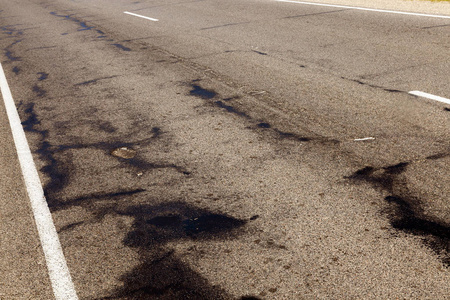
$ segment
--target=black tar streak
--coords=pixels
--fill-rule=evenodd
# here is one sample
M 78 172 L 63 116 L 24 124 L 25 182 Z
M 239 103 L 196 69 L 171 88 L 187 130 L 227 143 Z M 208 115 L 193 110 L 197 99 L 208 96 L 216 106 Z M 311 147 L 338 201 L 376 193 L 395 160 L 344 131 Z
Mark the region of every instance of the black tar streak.
M 120 44 L 116 43 L 112 44 L 112 45 L 124 51 L 131 51 L 131 49 Z
M 38 72 L 37 74 L 41 76 L 37 79 L 40 81 L 42 81 L 48 78 L 48 73 L 42 72 Z
M 125 190 L 117 192 L 107 193 L 98 193 L 87 195 L 64 201 L 57 206 L 52 208 L 52 211 L 56 211 L 75 206 L 81 206 L 88 202 L 91 203 L 96 201 L 109 200 L 119 197 L 127 196 L 136 194 L 141 193 L 147 191 L 144 189 L 135 189 L 133 190 Z
M 352 81 L 357 83 L 361 85 L 365 85 L 374 88 L 381 89 L 388 92 L 397 93 L 404 93 L 404 91 L 399 90 L 395 89 L 391 89 L 380 86 L 367 83 L 360 80 L 353 79 L 349 79 L 344 77 L 340 77 L 343 79 Z
M 60 201 L 50 196 L 55 194 L 63 188 L 68 181 L 68 176 L 66 171 L 62 164 L 55 159 L 54 156 L 55 152 L 47 141 L 48 131 L 44 130 L 39 130 L 37 127 L 41 124 L 35 112 L 34 108 L 35 104 L 34 103 L 30 103 L 24 112 L 29 116 L 22 124 L 25 131 L 32 132 L 40 135 L 41 143 L 37 152 L 42 161 L 46 162 L 46 165 L 40 170 L 44 173 L 48 175 L 51 179 L 49 183 L 44 187 L 44 191 L 49 207 L 54 205 Z
M 249 117 L 246 113 L 242 112 L 239 111 L 232 106 L 230 105 L 228 105 L 221 101 L 215 101 L 214 104 L 219 107 L 224 109 L 228 112 L 232 113 L 245 118 L 250 119 L 250 115 Z
M 405 233 L 417 235 L 423 237 L 423 242 L 437 253 L 444 264 L 450 267 L 450 225 L 424 214 L 422 209 L 420 200 L 409 195 L 404 183 L 399 176 L 406 171 L 409 163 L 403 162 L 398 164 L 381 168 L 376 168 L 369 166 L 362 168 L 346 178 L 356 181 L 368 182 L 376 188 L 384 190 L 391 194 L 384 199 L 387 205 L 383 211 L 387 214 L 392 227 Z M 442 157 L 437 154 L 437 157 L 431 156 L 427 159 L 437 159 Z
M 81 27 L 76 31 L 81 31 L 90 30 L 94 28 L 94 26 L 87 26 L 86 23 L 77 19 L 72 17 L 74 15 L 60 15 L 55 12 L 50 12 L 50 14 L 55 16 L 58 17 L 64 18 L 66 20 L 72 21 L 78 24 Z
M 192 96 L 196 96 L 203 99 L 210 99 L 214 98 L 217 94 L 215 91 L 204 89 L 198 85 L 192 85 L 192 89 L 193 88 L 190 92 L 191 97 Z
M 118 76 L 110 76 L 106 77 L 98 78 L 82 82 L 74 84 L 74 86 L 78 86 L 87 85 L 98 82 L 98 81 L 107 79 L 111 79 L 116 77 Z

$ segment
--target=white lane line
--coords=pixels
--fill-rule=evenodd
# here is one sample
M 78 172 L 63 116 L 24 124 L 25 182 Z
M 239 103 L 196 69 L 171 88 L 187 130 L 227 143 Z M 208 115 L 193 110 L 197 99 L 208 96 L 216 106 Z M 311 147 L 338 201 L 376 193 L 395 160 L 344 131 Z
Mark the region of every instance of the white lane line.
M 77 300 L 78 298 L 66 262 L 53 221 L 52 217 L 45 198 L 43 189 L 32 156 L 21 122 L 1 64 L 0 65 L 0 87 L 11 128 L 22 172 L 30 201 L 32 210 L 46 261 L 49 275 L 55 297 L 58 300 Z
M 142 18 L 156 22 L 160 20 L 153 18 L 152 18 L 137 14 L 126 11 L 123 13 L 130 15 Z
M 430 17 L 439 18 L 450 19 L 450 16 L 441 15 L 427 14 L 408 12 L 397 11 L 387 10 L 375 9 L 359 7 L 358 7 L 339 5 L 320 3 L 315 3 L 298 1 L 288 0 L 277 0 L 275 1 L 282 2 L 301 4 L 308 5 L 323 6 L 328 7 L 343 8 L 357 10 L 358 10 L 387 13 L 396 14 L 410 15 L 415 16 Z
M 448 104 L 450 104 L 450 99 L 449 99 L 431 94 L 419 91 L 411 91 L 408 93 L 417 96 L 426 98 L 437 101 L 442 102 Z

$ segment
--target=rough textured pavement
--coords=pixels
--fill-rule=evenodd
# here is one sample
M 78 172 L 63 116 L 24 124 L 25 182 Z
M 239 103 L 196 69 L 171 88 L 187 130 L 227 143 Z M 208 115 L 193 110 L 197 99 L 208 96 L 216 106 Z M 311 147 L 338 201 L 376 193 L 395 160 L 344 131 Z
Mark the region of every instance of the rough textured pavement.
M 2 61 L 32 150 L 74 282 L 80 299 L 394 299 L 446 299 L 449 294 L 449 107 L 408 95 L 407 90 L 418 89 L 449 97 L 448 80 L 449 29 L 447 20 L 417 19 L 263 1 L 205 1 L 184 3 L 157 1 L 67 1 L 1 1 L 0 13 Z M 3 147 L 0 157 L 3 172 L 1 183 L 1 254 L 5 253 L 0 275 L 0 299 L 49 299 L 51 292 L 41 251 L 20 174 L 4 112 L 0 110 Z M 156 24 L 122 14 L 124 10 L 161 18 Z M 418 8 L 392 2 L 377 8 L 411 10 Z M 427 13 L 447 4 L 427 4 Z

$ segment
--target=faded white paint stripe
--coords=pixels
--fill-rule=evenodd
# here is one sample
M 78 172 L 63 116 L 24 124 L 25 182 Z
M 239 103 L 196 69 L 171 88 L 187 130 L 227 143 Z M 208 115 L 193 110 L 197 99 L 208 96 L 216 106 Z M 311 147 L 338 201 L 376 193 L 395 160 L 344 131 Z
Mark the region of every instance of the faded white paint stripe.
M 449 99 L 431 94 L 419 91 L 411 91 L 408 93 L 417 96 L 426 98 L 444 103 L 449 104 L 450 104 L 450 99 Z
M 160 20 L 153 18 L 152 18 L 145 16 L 133 13 L 126 11 L 123 13 L 130 15 L 142 18 L 156 22 Z
M 441 15 L 427 14 L 420 13 L 406 12 L 401 11 L 385 10 L 368 8 L 351 6 L 339 5 L 320 3 L 305 2 L 301 1 L 285 0 L 277 0 L 275 1 L 282 2 L 293 3 L 307 5 L 330 7 L 349 9 L 366 11 L 377 12 L 386 13 L 397 14 L 408 15 L 426 17 L 441 18 L 446 19 L 450 19 L 450 16 Z
M 45 198 L 43 189 L 32 156 L 21 122 L 1 64 L 0 65 L 0 87 L 13 136 L 24 180 L 28 194 L 31 206 L 47 265 L 49 275 L 55 297 L 58 300 L 77 300 L 78 298 L 66 262 L 53 221 L 52 217 Z
M 365 138 L 358 138 L 353 140 L 356 141 L 364 141 L 371 140 L 375 140 L 375 138 L 373 137 L 367 137 Z

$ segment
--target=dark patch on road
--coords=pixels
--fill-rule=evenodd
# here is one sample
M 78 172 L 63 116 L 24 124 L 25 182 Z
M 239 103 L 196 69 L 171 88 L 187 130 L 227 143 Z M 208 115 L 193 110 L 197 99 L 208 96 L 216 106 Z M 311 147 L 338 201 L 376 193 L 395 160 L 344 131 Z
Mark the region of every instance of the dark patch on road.
M 99 121 L 97 127 L 101 130 L 108 133 L 112 133 L 116 132 L 116 128 L 111 122 L 107 121 Z
M 364 176 L 369 176 L 376 170 L 375 168 L 370 166 L 367 166 L 363 168 L 358 170 L 353 174 L 352 175 L 347 177 L 349 179 L 363 179 L 366 177 Z
M 450 155 L 450 153 L 440 153 L 436 154 L 426 157 L 426 159 L 433 160 L 441 159 L 447 157 L 449 157 Z
M 271 125 L 268 123 L 263 122 L 256 125 L 258 126 L 258 127 L 266 129 L 271 128 Z
M 17 76 L 20 72 L 20 68 L 16 66 L 15 67 L 14 66 L 12 70 Z
M 96 26 L 89 26 L 85 23 L 87 22 L 80 21 L 80 20 L 73 17 L 72 18 L 73 14 L 69 15 L 60 15 L 55 12 L 50 12 L 51 15 L 58 17 L 63 18 L 66 20 L 74 22 L 80 26 L 81 27 L 76 30 L 79 31 L 84 31 L 93 29 Z
M 424 213 L 422 206 L 422 201 L 412 196 L 408 190 L 406 182 L 400 177 L 407 169 L 410 163 L 405 162 L 394 165 L 378 168 L 367 166 L 357 171 L 353 174 L 344 178 L 359 182 L 366 182 L 371 184 L 374 188 L 383 190 L 391 194 L 383 199 L 387 205 L 382 211 L 388 216 L 392 227 L 406 233 L 421 236 L 424 243 L 435 252 L 446 266 L 450 266 L 450 225 Z M 437 159 L 431 155 L 428 159 Z
M 301 136 L 297 134 L 288 132 L 285 132 L 275 128 L 274 131 L 283 139 L 287 139 L 294 140 L 302 142 L 306 142 L 311 140 L 311 138 Z
M 12 62 L 17 61 L 21 61 L 21 58 L 14 55 L 12 51 L 10 50 L 5 50 L 5 55 L 8 59 L 8 60 Z
M 48 135 L 48 131 L 39 129 L 40 122 L 35 111 L 35 103 L 29 103 L 24 111 L 24 112 L 28 117 L 22 124 L 25 131 L 35 133 L 40 136 L 40 141 L 38 145 L 39 149 L 37 151 L 40 159 L 47 164 L 39 170 L 50 178 L 49 183 L 44 188 L 44 193 L 48 203 L 49 207 L 53 206 L 59 203 L 56 197 L 55 198 L 51 197 L 52 194 L 56 194 L 68 183 L 68 173 L 65 166 L 59 162 L 54 158 L 55 150 L 53 150 L 49 142 L 46 141 Z
M 162 131 L 161 128 L 157 127 L 153 127 L 151 131 L 152 135 L 153 134 L 152 138 L 154 139 L 158 138 L 162 135 Z
M 53 212 L 76 206 L 83 206 L 87 205 L 92 207 L 92 204 L 96 202 L 107 201 L 113 200 L 116 198 L 120 198 L 125 196 L 129 196 L 142 193 L 147 190 L 139 188 L 138 189 L 128 190 L 123 190 L 114 192 L 106 193 L 93 193 L 88 195 L 84 195 L 73 199 L 69 199 L 61 202 L 56 206 L 49 206 L 52 212 Z
M 42 81 L 47 79 L 49 74 L 44 72 L 39 72 L 36 74 L 40 75 L 38 79 L 38 81 Z
M 44 97 L 46 95 L 46 91 L 40 87 L 36 85 L 34 85 L 32 89 L 35 94 L 39 97 Z
M 401 162 L 401 163 L 394 165 L 386 167 L 384 169 L 388 174 L 397 175 L 402 173 L 407 170 L 406 169 L 409 164 L 408 162 Z
M 34 132 L 41 134 L 44 138 L 46 135 L 48 133 L 43 131 L 41 132 L 34 128 L 36 127 L 35 126 L 40 124 L 40 122 L 37 117 L 36 113 L 34 112 L 34 108 L 35 104 L 34 103 L 30 103 L 24 111 L 28 116 L 26 120 L 21 123 L 25 131 Z
M 240 99 L 240 96 L 234 96 L 232 97 L 224 98 L 223 101 L 230 101 Z
M 273 128 L 271 124 L 264 122 L 262 122 L 257 124 L 257 127 L 264 129 L 269 129 L 276 133 L 281 139 L 287 139 L 303 142 L 311 141 L 312 139 L 308 137 L 301 136 L 297 134 L 288 132 L 282 131 L 276 128 Z
M 200 98 L 203 99 L 211 99 L 217 96 L 217 94 L 215 91 L 206 89 L 203 88 L 198 85 L 192 84 L 192 88 L 194 88 L 189 92 L 191 96 L 195 96 Z
M 78 222 L 72 223 L 62 227 L 58 230 L 58 233 L 61 233 L 65 231 L 71 230 L 79 226 L 85 224 L 83 223 L 85 222 L 82 221 Z
M 210 213 L 205 213 L 200 215 L 192 217 L 188 219 L 183 221 L 183 229 L 186 235 L 195 238 L 201 235 L 209 234 L 207 235 L 218 234 L 230 231 L 235 228 L 239 227 L 245 224 L 245 221 L 236 219 L 225 215 Z
M 94 26 L 89 26 L 85 24 L 87 23 L 83 22 L 80 21 L 79 24 L 81 27 L 81 28 L 77 30 L 79 31 L 90 30 L 94 28 Z
M 19 40 L 16 40 L 12 43 L 11 44 L 4 48 L 5 54 L 5 55 L 10 62 L 21 61 L 21 57 L 15 55 L 11 48 L 22 41 L 22 39 L 17 39 Z M 6 33 L 9 34 L 13 34 L 17 37 L 22 35 L 23 33 L 23 32 L 19 30 L 11 29 L 11 31 Z
M 210 240 L 227 240 L 235 237 L 242 232 L 241 228 L 246 224 L 246 220 L 241 220 L 230 216 L 195 207 L 182 202 L 170 202 L 157 205 L 144 205 L 130 206 L 122 210 L 115 210 L 116 214 L 135 218 L 131 230 L 125 237 L 123 241 L 124 245 L 137 249 L 141 259 L 141 264 L 125 274 L 120 279 L 123 283 L 123 287 L 119 288 L 110 296 L 99 299 L 229 299 L 233 298 L 220 287 L 211 285 L 208 280 L 190 268 L 188 264 L 177 257 L 175 250 L 168 248 L 167 243 L 181 242 L 185 240 L 194 240 L 198 242 Z M 195 246 L 187 251 L 197 251 Z
M 450 111 L 450 108 L 446 108 L 448 107 L 444 108 L 444 111 Z
M 116 75 L 112 76 L 110 76 L 98 78 L 74 84 L 74 86 L 80 86 L 92 84 L 102 80 L 115 78 L 118 76 Z
M 226 110 L 227 112 L 232 113 L 241 117 L 248 118 L 246 119 L 251 119 L 251 117 L 245 113 L 238 110 L 232 106 L 230 105 L 228 105 L 223 102 L 219 100 L 220 101 L 215 101 L 214 103 L 216 106 Z
M 12 28 L 14 26 L 12 25 L 8 25 L 6 26 L 2 26 L 1 29 L 5 34 L 12 35 L 16 32 L 17 32 L 16 30 Z
M 249 220 L 253 221 L 259 218 L 259 215 L 255 215 L 249 218 L 251 219 Z
M 112 45 L 124 51 L 131 51 L 131 49 L 122 45 L 123 44 L 115 43 L 113 44 Z
M 266 56 L 264 55 L 269 55 L 267 53 L 255 50 L 252 50 L 252 52 L 254 52 L 258 54 L 262 55 Z

